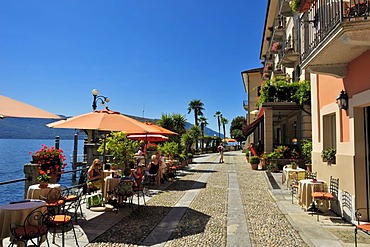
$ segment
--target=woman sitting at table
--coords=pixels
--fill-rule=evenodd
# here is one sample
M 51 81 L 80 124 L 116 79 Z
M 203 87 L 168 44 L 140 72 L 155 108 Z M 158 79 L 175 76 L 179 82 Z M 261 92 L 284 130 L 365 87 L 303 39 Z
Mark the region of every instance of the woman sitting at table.
M 160 185 L 160 178 L 161 180 L 159 169 L 160 164 L 159 163 L 157 156 L 155 154 L 151 156 L 151 162 L 148 164 L 147 169 L 148 173 L 152 175 L 156 174 L 156 184 L 159 185 Z
M 90 167 L 88 171 L 88 187 L 91 188 L 96 188 L 101 190 L 103 187 L 103 182 L 104 184 L 103 177 L 103 172 L 101 168 L 101 163 L 99 159 L 95 159 Z
M 144 173 L 143 175 L 143 170 L 141 165 L 138 165 L 136 169 L 132 172 L 132 174 L 136 182 L 136 187 L 140 187 L 141 185 L 142 180 Z

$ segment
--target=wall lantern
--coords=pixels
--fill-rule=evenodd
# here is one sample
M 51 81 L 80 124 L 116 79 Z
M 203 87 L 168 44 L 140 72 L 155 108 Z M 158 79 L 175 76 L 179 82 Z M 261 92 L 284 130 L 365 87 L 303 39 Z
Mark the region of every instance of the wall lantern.
M 348 108 L 348 97 L 347 93 L 343 90 L 341 90 L 341 91 L 337 98 L 336 99 L 336 103 L 337 103 L 339 108 L 342 109 L 347 110 Z

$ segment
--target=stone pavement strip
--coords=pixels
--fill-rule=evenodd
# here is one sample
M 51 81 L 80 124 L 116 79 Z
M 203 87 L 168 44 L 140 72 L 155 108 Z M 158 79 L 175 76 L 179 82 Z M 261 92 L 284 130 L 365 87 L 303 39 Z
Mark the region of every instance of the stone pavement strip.
M 194 159 L 195 163 L 190 165 L 174 182 L 169 182 L 152 191 L 153 195 L 147 198 L 147 205 L 133 208 L 120 208 L 117 214 L 113 212 L 93 212 L 83 207 L 85 219 L 79 219 L 79 225 L 76 225 L 78 241 L 81 246 L 185 246 L 335 246 L 353 246 L 354 227 L 347 223 L 341 223 L 339 218 L 328 214 L 320 216 L 320 221 L 301 209 L 296 201 L 292 205 L 290 191 L 280 184 L 273 189 L 264 171 L 254 171 L 246 162 L 244 154 L 239 151 L 225 153 L 225 164 L 218 163 L 218 154 L 212 154 L 202 155 Z M 370 246 L 370 238 L 360 234 L 359 246 Z M 66 237 L 66 246 L 75 246 L 74 238 L 70 230 Z M 273 174 L 277 183 L 281 183 L 281 173 Z M 60 246 L 60 233 L 57 237 L 57 245 Z

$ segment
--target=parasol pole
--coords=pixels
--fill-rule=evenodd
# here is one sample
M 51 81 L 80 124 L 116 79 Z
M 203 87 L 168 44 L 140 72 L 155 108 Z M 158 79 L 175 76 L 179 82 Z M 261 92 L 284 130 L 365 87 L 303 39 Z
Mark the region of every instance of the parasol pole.
M 103 150 L 103 169 L 105 169 L 106 159 L 106 135 L 108 134 L 104 133 L 104 137 Z

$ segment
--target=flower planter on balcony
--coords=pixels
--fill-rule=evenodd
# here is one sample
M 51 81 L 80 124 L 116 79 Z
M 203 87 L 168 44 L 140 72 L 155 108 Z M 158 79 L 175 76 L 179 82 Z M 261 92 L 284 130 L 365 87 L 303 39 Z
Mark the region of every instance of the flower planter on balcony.
M 314 0 L 301 0 L 299 8 L 299 12 L 304 13 L 302 12 L 306 12 L 310 9 L 311 5 L 316 1 Z

